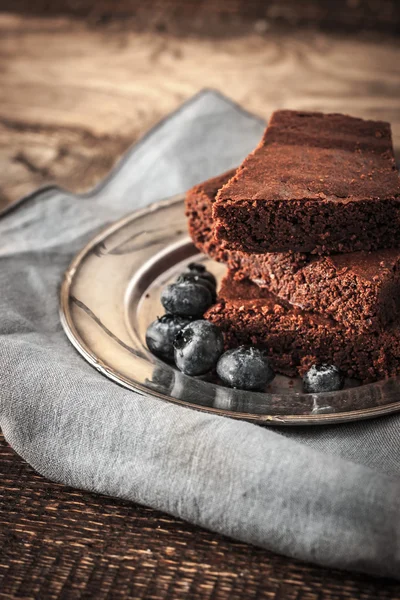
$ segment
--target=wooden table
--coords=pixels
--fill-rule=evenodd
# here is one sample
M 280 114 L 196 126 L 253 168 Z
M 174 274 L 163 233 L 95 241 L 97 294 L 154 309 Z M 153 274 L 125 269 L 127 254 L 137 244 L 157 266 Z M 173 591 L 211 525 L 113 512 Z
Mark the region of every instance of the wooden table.
M 270 29 L 267 21 L 259 20 L 243 35 L 216 37 L 202 35 L 185 37 L 162 32 L 136 31 L 122 21 L 96 27 L 69 17 L 46 19 L 1 15 L 0 20 L 0 207 L 9 203 L 45 183 L 54 182 L 73 190 L 86 190 L 107 173 L 121 154 L 150 126 L 204 86 L 218 88 L 250 110 L 265 117 L 277 106 L 338 111 L 366 117 L 386 119 L 392 121 L 395 145 L 400 150 L 400 57 L 398 40 L 387 36 L 326 34 L 319 32 L 284 33 Z M 286 600 L 400 599 L 400 585 L 305 565 L 244 544 L 236 543 L 147 508 L 75 490 L 43 480 L 0 439 L 0 599 L 112 599 L 116 598 L 155 599 L 183 598 L 223 600 L 262 598 Z

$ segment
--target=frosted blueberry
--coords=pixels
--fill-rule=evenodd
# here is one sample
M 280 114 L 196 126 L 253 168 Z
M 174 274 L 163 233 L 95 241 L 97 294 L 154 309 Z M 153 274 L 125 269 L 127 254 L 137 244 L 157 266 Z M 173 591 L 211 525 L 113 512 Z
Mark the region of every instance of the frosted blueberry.
M 216 279 L 213 274 L 208 271 L 207 270 L 205 266 L 199 263 L 190 263 L 188 266 L 189 271 L 196 274 L 200 275 L 212 283 L 215 288 L 217 287 L 217 283 Z
M 175 362 L 177 367 L 184 373 L 188 375 L 202 375 L 214 368 L 223 350 L 223 336 L 219 329 L 213 324 L 205 320 L 198 320 L 190 323 L 183 328 L 178 334 L 174 342 L 175 352 Z
M 177 283 L 188 282 L 196 283 L 204 286 L 210 291 L 212 298 L 213 303 L 215 302 L 217 297 L 216 290 L 215 286 L 211 283 L 209 279 L 205 278 L 201 275 L 194 272 L 188 272 L 180 275 L 177 280 Z
M 344 375 L 336 366 L 328 364 L 323 364 L 319 365 L 313 365 L 303 377 L 303 389 L 305 393 L 317 393 L 335 391 L 342 389 L 344 384 Z
M 161 298 L 161 302 L 165 309 L 169 313 L 186 317 L 202 317 L 204 313 L 213 303 L 211 292 L 203 285 L 197 282 L 183 281 L 184 282 L 170 284 L 162 291 Z
M 167 314 L 157 319 L 148 326 L 146 333 L 146 342 L 149 349 L 153 354 L 165 360 L 174 361 L 174 348 L 173 344 L 176 336 L 180 330 L 191 321 L 187 318 L 182 317 L 175 315 Z
M 261 390 L 274 379 L 275 374 L 267 357 L 258 348 L 241 346 L 241 347 L 225 352 L 219 359 L 216 370 L 218 375 L 225 384 L 231 387 L 246 390 Z

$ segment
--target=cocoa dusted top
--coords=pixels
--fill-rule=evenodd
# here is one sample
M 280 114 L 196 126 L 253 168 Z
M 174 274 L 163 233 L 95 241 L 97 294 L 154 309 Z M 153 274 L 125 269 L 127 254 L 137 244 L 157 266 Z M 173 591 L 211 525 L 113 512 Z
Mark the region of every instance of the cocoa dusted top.
M 216 202 L 250 200 L 273 200 L 298 199 L 339 201 L 389 198 L 400 198 L 400 181 L 393 154 L 390 125 L 380 121 L 368 121 L 344 115 L 282 110 L 274 113 L 259 145 L 245 160 L 232 178 L 219 192 Z

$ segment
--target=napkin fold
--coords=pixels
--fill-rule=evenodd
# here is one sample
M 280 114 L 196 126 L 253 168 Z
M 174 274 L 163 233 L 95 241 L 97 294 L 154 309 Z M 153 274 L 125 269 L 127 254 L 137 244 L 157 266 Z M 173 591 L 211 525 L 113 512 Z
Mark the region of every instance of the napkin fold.
M 137 208 L 188 189 L 192 185 L 239 164 L 260 139 L 265 124 L 213 90 L 201 92 L 149 132 L 126 156 L 108 178 L 92 192 L 81 197 L 53 187 L 40 190 L 4 212 L 0 221 L 0 426 L 12 447 L 43 476 L 64 484 L 123 498 L 162 510 L 217 532 L 290 556 L 324 565 L 400 579 L 400 419 L 398 415 L 346 425 L 303 428 L 267 428 L 196 411 L 128 391 L 106 379 L 80 357 L 64 336 L 58 314 L 58 293 L 62 275 L 76 252 L 100 229 Z

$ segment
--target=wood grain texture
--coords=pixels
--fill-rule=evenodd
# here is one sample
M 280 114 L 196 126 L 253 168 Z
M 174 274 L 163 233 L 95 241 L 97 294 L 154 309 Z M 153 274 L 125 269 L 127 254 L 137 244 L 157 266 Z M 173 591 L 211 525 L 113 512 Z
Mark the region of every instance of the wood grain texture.
M 305 26 L 347 29 L 369 28 L 375 30 L 397 31 L 400 23 L 400 7 L 397 0 L 206 0 L 155 0 L 146 3 L 141 0 L 51 0 L 1 0 L 3 10 L 40 15 L 72 14 L 87 18 L 93 21 L 105 21 L 130 18 L 130 27 L 137 28 L 153 26 L 157 29 L 180 31 L 194 31 L 208 35 L 209 27 L 242 26 L 264 18 L 270 26 L 283 23 L 292 26 Z
M 76 490 L 49 482 L 37 474 L 9 448 L 0 434 L 0 599 L 49 600 L 111 599 L 160 600 L 259 600 L 400 600 L 400 585 L 392 582 L 324 569 L 280 557 L 264 550 L 216 535 L 159 512 L 127 502 Z
M 275 108 L 294 108 L 344 112 L 358 116 L 392 121 L 395 144 L 400 148 L 400 42 L 394 38 L 342 36 L 300 31 L 295 34 L 280 34 L 274 31 L 250 35 L 219 38 L 179 38 L 163 33 L 133 32 L 122 23 L 95 28 L 69 18 L 39 19 L 0 14 L 0 69 L 2 84 L 0 89 L 0 201 L 4 205 L 35 189 L 38 185 L 54 181 L 72 190 L 83 191 L 105 176 L 118 157 L 153 124 L 203 87 L 213 87 L 219 89 L 251 111 L 266 118 Z

